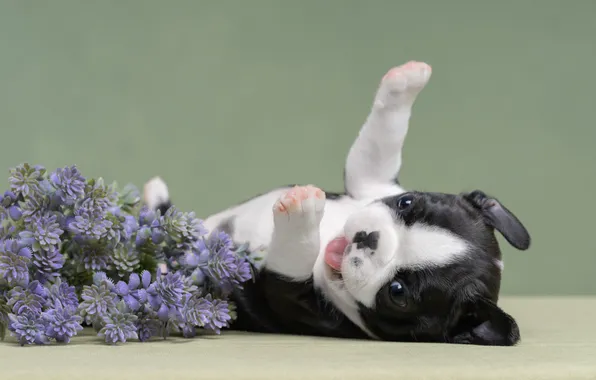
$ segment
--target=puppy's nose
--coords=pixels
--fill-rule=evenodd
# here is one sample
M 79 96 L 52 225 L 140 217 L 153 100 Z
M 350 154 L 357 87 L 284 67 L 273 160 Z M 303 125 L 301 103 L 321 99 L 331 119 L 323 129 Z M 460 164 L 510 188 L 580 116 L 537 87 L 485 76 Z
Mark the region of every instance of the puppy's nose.
M 378 242 L 380 235 L 380 231 L 373 231 L 369 233 L 365 231 L 358 231 L 355 235 L 352 242 L 357 244 L 357 249 L 361 249 L 368 248 L 372 250 L 376 250 L 378 246 Z

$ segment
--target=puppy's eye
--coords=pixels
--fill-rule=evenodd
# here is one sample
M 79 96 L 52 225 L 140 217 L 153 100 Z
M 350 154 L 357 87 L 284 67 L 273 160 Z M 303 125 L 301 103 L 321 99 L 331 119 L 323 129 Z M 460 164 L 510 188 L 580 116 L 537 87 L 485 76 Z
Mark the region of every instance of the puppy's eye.
M 405 289 L 405 288 L 400 281 L 395 281 L 390 284 L 389 289 L 389 293 L 391 300 L 399 306 L 402 307 L 406 306 L 407 302 L 406 298 Z
M 408 194 L 407 194 L 400 197 L 397 202 L 397 208 L 400 210 L 404 210 L 410 207 L 413 202 L 413 196 Z

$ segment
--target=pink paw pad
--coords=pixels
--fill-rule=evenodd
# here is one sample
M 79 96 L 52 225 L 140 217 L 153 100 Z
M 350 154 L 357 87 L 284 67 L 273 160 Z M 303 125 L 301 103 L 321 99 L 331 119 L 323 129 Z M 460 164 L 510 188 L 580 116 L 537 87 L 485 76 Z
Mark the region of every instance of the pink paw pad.
M 391 69 L 383 76 L 383 80 L 391 78 L 413 71 L 417 70 L 422 71 L 427 70 L 425 71 L 431 72 L 432 70 L 431 66 L 423 62 L 413 61 L 409 61 L 409 62 Z
M 321 200 L 325 199 L 325 193 L 320 189 L 316 187 L 311 185 L 305 186 L 296 186 L 288 191 L 281 198 L 276 204 L 275 207 L 276 211 L 281 212 L 291 212 L 297 210 L 300 206 L 302 202 L 308 199 L 313 197 Z

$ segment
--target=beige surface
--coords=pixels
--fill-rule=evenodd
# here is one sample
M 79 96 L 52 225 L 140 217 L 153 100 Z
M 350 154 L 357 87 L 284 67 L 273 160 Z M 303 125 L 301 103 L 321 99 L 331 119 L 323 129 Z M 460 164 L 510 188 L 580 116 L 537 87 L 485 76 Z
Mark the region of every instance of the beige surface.
M 116 347 L 104 345 L 99 338 L 92 336 L 77 337 L 70 345 L 46 347 L 20 347 L 8 342 L 0 343 L 0 379 L 144 379 L 320 379 L 505 379 L 596 379 L 596 298 L 508 298 L 502 300 L 502 307 L 515 316 L 520 324 L 523 340 L 519 346 L 510 348 L 353 341 L 302 337 L 242 334 L 229 332 L 217 337 L 207 337 L 188 340 L 178 338 L 148 343 L 131 342 Z

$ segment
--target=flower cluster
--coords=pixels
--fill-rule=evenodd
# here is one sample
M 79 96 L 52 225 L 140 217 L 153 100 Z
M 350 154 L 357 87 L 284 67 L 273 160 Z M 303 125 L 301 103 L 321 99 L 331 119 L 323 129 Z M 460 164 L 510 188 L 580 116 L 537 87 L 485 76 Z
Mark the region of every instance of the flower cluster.
M 143 271 L 140 275 L 132 273 L 128 281 L 118 281 L 115 285 L 104 273 L 98 272 L 94 278 L 94 284 L 85 286 L 81 296 L 82 301 L 79 305 L 79 314 L 103 336 L 108 343 L 124 342 L 128 339 L 148 340 L 154 336 L 165 338 L 173 331 L 180 332 L 186 337 L 195 337 L 197 327 L 219 332 L 220 328 L 227 327 L 231 319 L 229 304 L 226 300 L 215 299 L 209 294 L 203 297 L 196 286 L 191 285 L 189 280 L 179 272 L 163 274 L 159 271 L 154 282 L 149 271 Z
M 0 198 L 0 339 L 7 328 L 20 344 L 43 344 L 53 341 L 67 343 L 85 324 L 93 326 L 98 334 L 111 344 L 133 339 L 145 341 L 154 336 L 166 337 L 172 332 L 179 332 L 186 337 L 193 337 L 199 328 L 216 331 L 229 326 L 235 316 L 233 303 L 228 300 L 231 291 L 251 279 L 257 263 L 245 245 L 237 248 L 226 233 L 215 231 L 209 233 L 194 213 L 184 213 L 172 206 L 164 215 L 140 205 L 140 194 L 134 186 L 127 186 L 119 194 L 115 185 L 107 186 L 102 179 L 85 179 L 75 166 L 62 168 L 48 174 L 44 167 L 24 164 L 10 170 L 9 188 Z
M 66 343 L 83 328 L 81 324 L 82 319 L 77 313 L 78 301 L 74 288 L 58 280 L 53 284 L 46 283 L 44 287 L 37 281 L 32 281 L 26 287 L 18 286 L 11 289 L 6 296 L 8 300 L 8 307 L 10 308 L 8 328 L 18 340 L 21 345 L 30 344 L 45 344 L 53 340 L 57 342 Z

